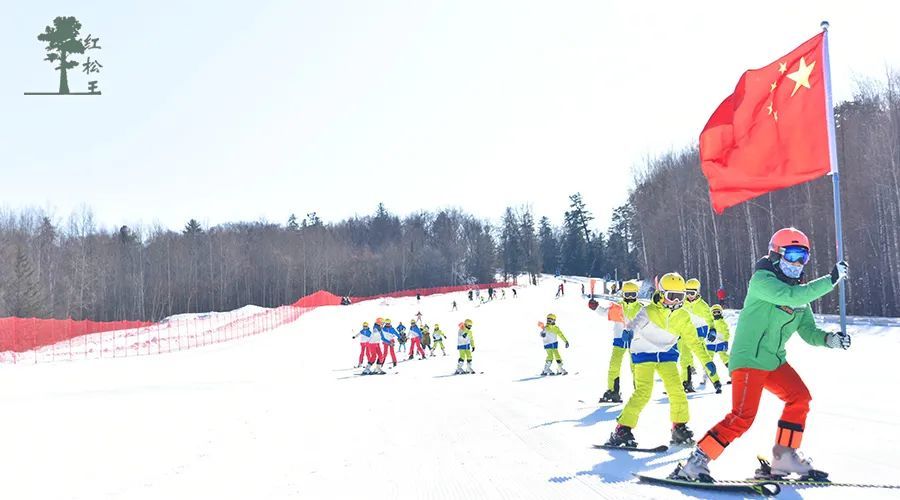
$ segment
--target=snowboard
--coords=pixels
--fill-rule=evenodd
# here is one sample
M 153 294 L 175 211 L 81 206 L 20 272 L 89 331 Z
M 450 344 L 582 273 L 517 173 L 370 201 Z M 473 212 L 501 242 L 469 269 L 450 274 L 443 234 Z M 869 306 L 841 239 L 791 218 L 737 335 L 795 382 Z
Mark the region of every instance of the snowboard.
M 669 447 L 666 445 L 661 445 L 656 447 L 650 448 L 637 447 L 619 446 L 610 445 L 602 444 L 594 444 L 592 448 L 601 449 L 627 451 L 650 453 L 662 453 L 668 451 Z

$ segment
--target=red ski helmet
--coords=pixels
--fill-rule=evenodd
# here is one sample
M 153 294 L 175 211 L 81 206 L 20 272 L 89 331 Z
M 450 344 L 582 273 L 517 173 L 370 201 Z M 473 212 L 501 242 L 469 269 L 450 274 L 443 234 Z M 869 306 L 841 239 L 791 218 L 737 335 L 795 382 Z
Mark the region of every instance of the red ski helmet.
M 802 246 L 808 249 L 810 248 L 809 240 L 803 232 L 793 227 L 788 227 L 776 231 L 772 236 L 769 243 L 769 250 L 782 255 L 784 247 L 793 246 Z

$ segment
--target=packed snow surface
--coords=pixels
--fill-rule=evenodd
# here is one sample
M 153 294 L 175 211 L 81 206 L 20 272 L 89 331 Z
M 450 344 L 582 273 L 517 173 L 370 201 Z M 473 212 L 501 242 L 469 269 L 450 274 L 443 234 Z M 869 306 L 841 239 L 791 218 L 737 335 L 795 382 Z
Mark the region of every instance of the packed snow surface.
M 2 366 L 0 373 L 0 427 L 5 431 L 0 459 L 5 499 L 173 499 L 348 498 L 383 499 L 712 498 L 709 492 L 667 489 L 635 483 L 633 471 L 664 475 L 689 454 L 688 448 L 652 455 L 591 449 L 608 438 L 622 405 L 602 406 L 595 403 L 604 390 L 611 344 L 610 327 L 601 308 L 591 312 L 580 293 L 580 283 L 569 283 L 564 298 L 554 298 L 558 280 L 547 277 L 536 287 L 518 287 L 518 296 L 483 304 L 470 302 L 463 293 L 355 304 L 319 308 L 272 332 L 189 351 L 145 357 Z M 796 335 L 788 346 L 789 358 L 814 395 L 802 450 L 837 482 L 900 483 L 900 407 L 894 394 L 900 327 L 895 319 L 852 320 L 853 347 L 845 352 L 808 346 Z M 384 376 L 357 377 L 358 340 L 350 339 L 363 321 L 385 316 L 407 325 L 419 310 L 432 328 L 437 322 L 448 336 L 448 356 L 405 361 Z M 714 477 L 743 479 L 753 473 L 757 454 L 770 455 L 782 403 L 767 393 L 753 428 L 711 465 Z M 540 378 L 544 354 L 536 323 L 553 311 L 572 346 L 561 351 L 570 376 Z M 635 431 L 639 444 L 652 447 L 669 441 L 667 402 L 660 382 Z M 728 412 L 731 386 L 717 396 L 709 386 L 690 398 L 691 426 L 698 437 Z M 473 319 L 476 345 L 474 368 L 484 374 L 451 376 L 456 364 L 456 325 L 467 317 Z M 898 498 L 897 490 L 787 487 L 780 498 Z M 624 396 L 630 395 L 631 377 L 623 366 Z M 450 311 L 452 299 L 460 310 Z

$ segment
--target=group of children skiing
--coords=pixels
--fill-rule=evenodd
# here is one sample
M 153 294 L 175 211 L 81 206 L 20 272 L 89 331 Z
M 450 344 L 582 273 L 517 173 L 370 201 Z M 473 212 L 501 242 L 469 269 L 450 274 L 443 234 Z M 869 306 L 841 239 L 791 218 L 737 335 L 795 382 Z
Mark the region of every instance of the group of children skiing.
M 812 468 L 810 461 L 797 452 L 801 443 L 811 396 L 800 377 L 787 362 L 785 344 L 796 331 L 809 345 L 845 349 L 850 347 L 850 337 L 844 332 L 826 332 L 815 325 L 809 303 L 827 294 L 847 275 L 848 265 L 842 261 L 837 263 L 829 275 L 804 283 L 803 268 L 810 256 L 810 244 L 805 234 L 794 228 L 784 228 L 774 233 L 769 243 L 768 254 L 757 262 L 737 324 L 730 358 L 728 352 L 731 336 L 720 305 L 709 306 L 700 296 L 700 282 L 696 279 L 685 280 L 679 273 L 667 273 L 660 278 L 655 291 L 646 305 L 637 301 L 638 285 L 633 282 L 623 283 L 621 300 L 609 308 L 607 314 L 614 327 L 613 349 L 608 374 L 608 386 L 600 402 L 622 402 L 619 378 L 622 359 L 629 353 L 635 389 L 617 419 L 617 425 L 605 446 L 629 449 L 638 447 L 632 431 L 650 398 L 656 373 L 662 380 L 669 399 L 672 445 L 694 445 L 693 432 L 687 426 L 689 415 L 687 393 L 694 391 L 691 379 L 693 358 L 698 358 L 718 394 L 722 387 L 713 357 L 717 355 L 729 371 L 733 385 L 731 412 L 701 437 L 686 464 L 679 464 L 669 477 L 678 480 L 712 482 L 708 464 L 722 454 L 728 445 L 748 430 L 755 418 L 763 389 L 767 390 L 786 403 L 778 424 L 771 463 L 763 462 L 756 474 L 761 479 L 779 479 L 791 474 L 799 475 L 802 480 L 825 481 L 828 474 Z
M 718 357 L 729 372 L 732 386 L 732 410 L 700 439 L 687 462 L 676 467 L 669 479 L 712 482 L 708 464 L 721 455 L 729 444 L 746 432 L 754 421 L 764 388 L 786 403 L 777 427 L 772 461 L 756 472 L 758 477 L 781 478 L 794 473 L 806 480 L 826 481 L 827 474 L 814 468 L 797 451 L 801 444 L 811 396 L 800 377 L 787 362 L 785 344 L 795 332 L 810 345 L 848 350 L 851 338 L 844 332 L 827 332 L 816 327 L 809 303 L 829 293 L 848 274 L 847 262 L 837 262 L 830 274 L 805 283 L 802 270 L 810 257 L 809 239 L 796 228 L 784 228 L 774 233 L 769 243 L 768 254 L 757 262 L 737 324 L 729 357 L 732 338 L 720 304 L 711 306 L 700 296 L 701 282 L 671 271 L 659 278 L 647 304 L 638 300 L 639 286 L 634 282 L 625 282 L 620 289 L 621 298 L 606 311 L 608 321 L 613 322 L 613 345 L 607 377 L 607 387 L 600 402 L 623 402 L 620 378 L 622 361 L 628 355 L 634 388 L 617 419 L 617 425 L 604 447 L 631 449 L 638 447 L 633 430 L 650 399 L 657 374 L 661 379 L 668 395 L 672 445 L 694 445 L 687 394 L 693 392 L 694 358 L 699 359 L 704 375 L 701 385 L 711 381 L 716 393 L 722 393 L 722 382 L 714 358 Z M 361 338 L 359 365 L 368 358 L 363 374 L 380 374 L 389 352 L 395 366 L 394 340 L 404 349 L 407 331 L 401 323 L 395 330 L 388 319 L 378 319 L 370 331 L 367 322 L 356 336 Z M 546 355 L 543 375 L 567 375 L 559 350 L 560 343 L 569 348 L 569 342 L 557 324 L 555 313 L 538 323 Z M 409 323 L 409 360 L 416 354 L 425 359 L 423 346 L 444 351 L 444 335 L 437 324 L 432 333 L 420 318 Z M 475 345 L 470 318 L 459 324 L 457 347 L 459 355 L 456 374 L 472 373 L 472 355 Z M 592 298 L 588 306 L 596 310 L 598 303 Z M 551 370 L 555 360 L 558 371 Z
M 401 321 L 395 328 L 390 319 L 378 317 L 370 329 L 369 322 L 363 322 L 362 327 L 352 338 L 360 340 L 360 349 L 357 368 L 363 367 L 362 375 L 385 374 L 383 367 L 387 361 L 387 356 L 390 355 L 393 368 L 397 366 L 395 343 L 400 347 L 401 355 L 405 352 L 407 342 L 409 342 L 408 360 L 413 360 L 417 355 L 420 360 L 426 359 L 425 349 L 430 352 L 429 357 L 434 357 L 439 348 L 443 356 L 447 355 L 444 343 L 447 336 L 441 329 L 439 324 L 435 324 L 433 329 L 421 321 L 421 313 L 418 313 L 416 318 L 410 320 L 408 329 Z M 459 324 L 458 343 L 459 359 L 457 373 L 474 373 L 471 367 L 471 353 L 474 349 L 474 339 L 471 331 L 472 322 L 469 318 Z M 467 363 L 464 370 L 463 362 Z

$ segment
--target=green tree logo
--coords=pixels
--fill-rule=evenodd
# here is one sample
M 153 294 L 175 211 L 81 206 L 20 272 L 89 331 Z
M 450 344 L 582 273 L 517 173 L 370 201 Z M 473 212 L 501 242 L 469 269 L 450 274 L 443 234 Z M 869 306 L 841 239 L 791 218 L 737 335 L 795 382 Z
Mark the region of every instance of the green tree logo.
M 26 92 L 25 95 L 100 95 L 96 80 L 88 81 L 88 92 L 70 92 L 69 85 L 68 71 L 82 65 L 84 73 L 89 76 L 94 73 L 99 73 L 102 66 L 96 59 L 88 58 L 83 64 L 73 58 L 77 55 L 83 55 L 86 51 L 102 49 L 97 44 L 100 39 L 91 35 L 81 38 L 80 32 L 83 25 L 75 17 L 68 16 L 54 18 L 52 26 L 46 26 L 44 32 L 37 36 L 38 40 L 47 43 L 46 47 L 47 55 L 44 60 L 57 65 L 53 68 L 60 72 L 58 92 Z

